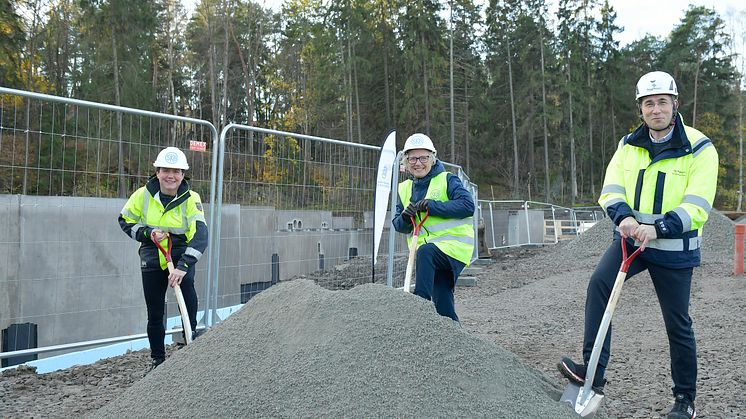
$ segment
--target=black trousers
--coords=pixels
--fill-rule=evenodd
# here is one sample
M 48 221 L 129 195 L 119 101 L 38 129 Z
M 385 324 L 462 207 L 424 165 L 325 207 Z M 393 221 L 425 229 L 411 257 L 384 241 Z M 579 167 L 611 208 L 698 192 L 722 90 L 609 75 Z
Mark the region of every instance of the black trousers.
M 165 346 L 164 342 L 165 334 L 164 316 L 166 307 L 165 298 L 168 286 L 168 270 L 159 271 L 142 271 L 142 283 L 147 309 L 147 333 L 151 351 L 151 359 L 165 359 Z M 185 302 L 192 330 L 196 330 L 197 323 L 196 319 L 198 300 L 194 285 L 195 269 L 192 265 L 183 279 L 180 286 Z
M 425 299 L 433 301 L 438 314 L 459 321 L 455 308 L 454 287 L 460 273 L 463 269 L 465 264 L 444 254 L 434 243 L 425 243 L 417 249 L 415 273 L 416 275 L 415 294 Z
M 647 262 L 637 257 L 629 267 L 627 279 L 647 269 L 652 279 L 663 317 L 669 341 L 671 372 L 674 385 L 672 389 L 674 394 L 687 394 L 693 401 L 696 395 L 697 364 L 695 339 L 689 312 L 690 293 L 693 268 L 671 269 Z M 622 261 L 621 240 L 614 240 L 603 256 L 591 277 L 587 290 L 583 354 L 585 363 L 589 361 L 596 336 L 618 272 Z M 600 356 L 596 376 L 603 376 L 609 360 L 612 329 L 610 325 Z M 628 245 L 628 254 L 632 253 L 632 247 Z

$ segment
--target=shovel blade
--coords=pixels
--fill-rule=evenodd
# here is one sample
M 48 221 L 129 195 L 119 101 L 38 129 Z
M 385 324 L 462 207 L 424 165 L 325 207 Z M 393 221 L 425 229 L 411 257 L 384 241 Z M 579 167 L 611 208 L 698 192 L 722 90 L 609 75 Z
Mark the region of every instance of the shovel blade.
M 579 399 L 582 391 L 582 386 L 570 382 L 566 387 L 560 399 L 560 403 L 567 403 L 583 418 L 593 418 L 601 403 L 605 395 L 596 393 L 591 389 L 590 398 L 583 397 L 585 402 Z

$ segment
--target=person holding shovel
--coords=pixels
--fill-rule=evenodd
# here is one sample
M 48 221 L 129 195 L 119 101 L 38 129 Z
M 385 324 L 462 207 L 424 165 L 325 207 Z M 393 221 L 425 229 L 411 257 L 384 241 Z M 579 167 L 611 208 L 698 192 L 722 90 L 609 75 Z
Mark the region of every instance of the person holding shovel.
M 419 223 L 427 214 L 418 237 L 416 245 L 415 294 L 434 303 L 437 313 L 458 322 L 458 317 L 455 311 L 454 288 L 460 273 L 471 261 L 474 250 L 474 236 L 473 215 L 475 207 L 471 194 L 466 190 L 458 177 L 445 171 L 444 165 L 436 158 L 437 152 L 430 138 L 426 134 L 416 133 L 407 138 L 403 151 L 404 165 L 414 179 L 404 181 L 399 184 L 397 209 L 392 221 L 394 229 L 400 233 L 409 234 L 414 231 L 413 218 L 415 223 Z
M 643 75 L 637 83 L 636 100 L 642 123 L 635 131 L 622 138 L 608 166 L 599 202 L 616 226 L 612 244 L 602 257 L 588 284 L 585 309 L 585 324 L 583 350 L 583 363 L 576 363 L 564 356 L 558 364 L 559 371 L 573 383 L 582 385 L 595 340 L 622 257 L 621 247 L 624 239 L 628 248 L 639 247 L 643 252 L 629 265 L 628 278 L 645 270 L 650 274 L 663 316 L 669 343 L 674 405 L 667 418 L 694 418 L 697 374 L 696 346 L 689 309 L 693 267 L 699 266 L 703 227 L 711 210 L 717 186 L 718 155 L 712 141 L 701 132 L 684 124 L 678 110 L 678 91 L 675 81 L 667 72 L 655 71 Z M 602 348 L 593 382 L 595 391 L 602 391 L 605 383 L 604 374 L 610 355 L 611 329 L 609 329 Z
M 139 253 L 141 261 L 142 284 L 147 308 L 147 332 L 151 350 L 152 368 L 158 367 L 165 359 L 164 328 L 165 296 L 168 287 L 181 287 L 192 330 L 196 330 L 198 300 L 194 285 L 195 265 L 207 248 L 208 232 L 200 196 L 192 190 L 185 178 L 185 171 L 189 169 L 185 153 L 175 147 L 167 147 L 159 153 L 154 163 L 155 174 L 149 178 L 145 186 L 141 187 L 130 196 L 119 216 L 119 224 L 124 233 L 140 243 Z M 169 273 L 165 257 L 154 241 L 166 243 L 169 235 L 172 242 L 171 259 L 175 262 L 175 269 Z

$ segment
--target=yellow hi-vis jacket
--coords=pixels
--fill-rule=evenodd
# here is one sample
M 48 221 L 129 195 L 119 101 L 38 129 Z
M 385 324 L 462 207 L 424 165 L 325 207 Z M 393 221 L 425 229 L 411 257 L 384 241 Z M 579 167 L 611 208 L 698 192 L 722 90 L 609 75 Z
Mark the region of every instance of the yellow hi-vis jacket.
M 652 143 L 647 125 L 643 124 L 632 133 L 622 138 L 607 168 L 603 188 L 598 201 L 617 226 L 625 217 L 633 216 L 639 223 L 655 226 L 658 239 L 650 241 L 646 249 L 640 256 L 647 261 L 671 268 L 685 268 L 699 265 L 702 230 L 711 210 L 716 190 L 718 167 L 718 154 L 711 140 L 699 131 L 683 124 L 679 115 L 676 120 L 671 137 L 658 154 L 651 158 Z M 615 237 L 620 238 L 617 227 Z
M 418 246 L 424 243 L 433 243 L 445 254 L 467 265 L 470 264 L 474 250 L 475 236 L 474 232 L 473 217 L 461 218 L 446 218 L 430 215 L 423 224 L 421 233 L 418 237 Z M 447 179 L 448 173 L 443 171 L 430 179 L 427 191 L 424 199 L 432 201 L 448 202 L 449 198 L 447 193 L 448 187 Z M 401 203 L 406 207 L 409 203 L 412 195 L 413 181 L 407 180 L 399 184 L 398 191 Z M 407 240 L 410 246 L 412 239 L 410 235 Z
M 197 262 L 207 248 L 208 234 L 204 213 L 199 195 L 190 189 L 188 182 L 184 180 L 180 186 L 175 197 L 164 206 L 160 198 L 160 186 L 157 178 L 152 177 L 145 186 L 138 189 L 130 197 L 121 211 L 119 218 L 120 227 L 127 235 L 141 243 L 139 252 L 142 270 L 166 270 L 167 266 L 165 258 L 152 241 L 150 234 L 156 227 L 169 233 L 172 240 L 172 257 L 175 267 L 185 272 Z M 167 250 L 167 241 L 165 240 L 160 244 Z

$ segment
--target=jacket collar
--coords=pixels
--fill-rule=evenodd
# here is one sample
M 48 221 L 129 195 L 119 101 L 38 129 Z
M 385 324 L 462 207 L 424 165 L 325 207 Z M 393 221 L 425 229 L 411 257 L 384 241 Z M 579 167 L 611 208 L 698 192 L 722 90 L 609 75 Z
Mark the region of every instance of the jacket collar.
M 633 133 L 628 136 L 625 142 L 631 145 L 644 148 L 650 151 L 652 148 L 652 142 L 650 139 L 650 130 L 646 123 L 643 122 Z M 680 149 L 685 148 L 690 146 L 690 142 L 685 132 L 684 126 L 682 122 L 682 118 L 680 114 L 677 114 L 674 125 L 672 137 L 669 141 L 669 148 Z
M 166 206 L 165 211 L 178 206 L 183 202 L 190 197 L 190 192 L 191 188 L 187 180 L 183 179 L 177 191 L 176 197 Z M 154 175 L 148 179 L 146 184 L 146 188 L 152 197 L 155 197 L 160 191 L 160 184 L 158 178 Z

